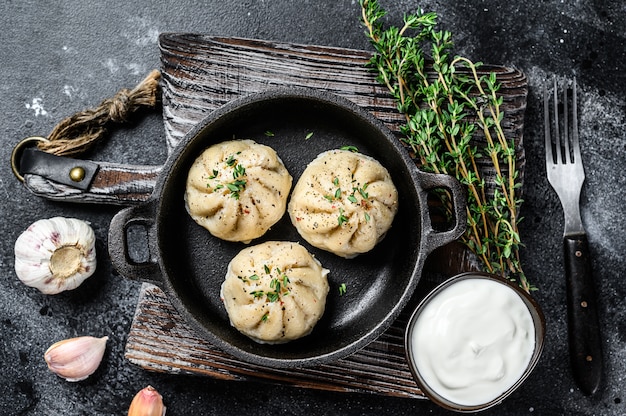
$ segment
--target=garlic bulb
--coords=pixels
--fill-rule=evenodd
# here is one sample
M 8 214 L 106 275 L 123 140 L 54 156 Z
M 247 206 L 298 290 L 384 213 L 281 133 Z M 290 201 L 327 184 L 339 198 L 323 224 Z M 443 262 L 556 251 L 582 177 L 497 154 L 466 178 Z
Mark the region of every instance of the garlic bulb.
M 48 348 L 44 355 L 44 358 L 50 370 L 59 376 L 71 382 L 79 381 L 84 379 L 94 373 L 100 364 L 104 354 L 108 337 L 97 338 L 90 336 L 83 336 L 81 337 L 66 339 L 55 343 Z
M 138 392 L 133 399 L 129 408 L 128 416 L 164 416 L 166 412 L 166 408 L 163 404 L 162 397 L 154 387 L 150 386 L 147 387 Z
M 15 270 L 19 279 L 28 286 L 35 287 L 45 294 L 54 294 L 73 289 L 77 287 L 95 271 L 96 265 L 95 236 L 91 227 L 84 221 L 72 218 L 54 217 L 54 218 L 38 220 L 32 224 L 17 239 L 15 245 Z

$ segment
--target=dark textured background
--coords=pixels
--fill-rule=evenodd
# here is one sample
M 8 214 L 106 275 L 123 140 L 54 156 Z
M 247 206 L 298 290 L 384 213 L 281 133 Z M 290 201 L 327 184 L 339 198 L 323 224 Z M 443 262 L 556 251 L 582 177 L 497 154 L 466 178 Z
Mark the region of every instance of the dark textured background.
M 124 1 L 106 2 L 7 0 L 0 3 L 0 161 L 1 235 L 0 254 L 0 415 L 124 415 L 134 393 L 150 383 L 164 395 L 169 415 L 311 414 L 447 414 L 428 401 L 379 397 L 370 395 L 326 393 L 265 384 L 230 382 L 183 376 L 150 374 L 124 361 L 123 352 L 140 286 L 112 272 L 106 251 L 107 226 L 116 209 L 45 201 L 28 193 L 10 172 L 10 150 L 22 137 L 47 134 L 62 117 L 95 105 L 122 87 L 132 87 L 160 63 L 157 39 L 159 32 L 193 32 L 366 49 L 370 48 L 359 22 L 359 6 L 356 0 L 300 0 Z M 441 25 L 455 34 L 458 53 L 477 61 L 518 67 L 527 74 L 530 86 L 525 133 L 527 164 L 522 232 L 525 271 L 540 290 L 535 295 L 546 313 L 548 330 L 544 354 L 535 372 L 520 389 L 503 404 L 483 414 L 593 415 L 626 415 L 626 296 L 623 198 L 626 143 L 624 130 L 626 81 L 623 70 L 626 29 L 626 4 L 621 0 L 519 0 L 397 1 L 381 0 L 392 22 L 398 23 L 403 13 L 419 7 L 439 13 Z M 600 393 L 591 399 L 582 395 L 573 382 L 568 363 L 561 244 L 563 223 L 560 205 L 544 176 L 540 88 L 555 75 L 578 77 L 581 139 L 587 176 L 581 203 L 583 220 L 588 230 L 601 305 L 601 320 L 607 373 Z M 33 221 L 55 215 L 72 216 L 91 221 L 96 233 L 99 264 L 96 274 L 75 291 L 48 297 L 19 283 L 13 269 L 13 244 L 18 235 Z M 56 340 L 87 334 L 111 337 L 103 363 L 93 376 L 80 383 L 68 383 L 48 371 L 41 355 Z M 119 130 L 89 158 L 136 164 L 159 164 L 167 157 L 160 114 L 152 114 L 136 124 Z

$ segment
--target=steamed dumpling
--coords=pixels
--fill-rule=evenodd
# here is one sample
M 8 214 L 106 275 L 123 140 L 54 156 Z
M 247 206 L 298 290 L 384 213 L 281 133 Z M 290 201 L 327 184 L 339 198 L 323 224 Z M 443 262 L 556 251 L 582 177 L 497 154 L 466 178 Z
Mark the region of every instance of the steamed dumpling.
M 227 241 L 238 241 L 246 243 L 261 236 L 284 215 L 289 191 L 292 183 L 292 178 L 275 151 L 269 147 L 250 140 L 234 140 L 220 143 L 207 148 L 194 162 L 188 174 L 185 197 L 186 208 L 192 218 L 214 236 Z
M 304 247 L 294 242 L 285 242 L 271 241 L 244 249 L 232 259 L 228 266 L 226 277 L 221 287 L 221 295 L 231 323 L 237 330 L 259 343 L 279 344 L 300 338 L 310 333 L 324 312 L 329 286 L 327 280 L 328 271 Z
M 398 194 L 388 172 L 377 160 L 362 154 L 345 150 L 331 150 L 321 154 L 308 165 L 293 190 L 288 210 L 292 222 L 302 237 L 313 246 L 329 251 L 341 257 L 350 258 L 369 251 L 380 241 L 391 226 L 398 207 Z

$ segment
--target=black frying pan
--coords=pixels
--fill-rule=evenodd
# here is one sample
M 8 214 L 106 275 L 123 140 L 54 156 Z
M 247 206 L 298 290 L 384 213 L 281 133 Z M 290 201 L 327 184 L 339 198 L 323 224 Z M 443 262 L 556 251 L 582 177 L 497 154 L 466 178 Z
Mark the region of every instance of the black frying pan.
M 410 298 L 418 283 L 426 256 L 436 248 L 458 238 L 465 229 L 465 193 L 458 181 L 449 176 L 429 174 L 419 171 L 395 136 L 375 118 L 352 102 L 332 94 L 309 89 L 277 89 L 238 99 L 214 111 L 182 140 L 163 167 L 151 198 L 145 204 L 120 211 L 112 220 L 109 235 L 109 251 L 115 268 L 126 277 L 154 283 L 163 288 L 171 302 L 190 325 L 209 341 L 242 360 L 261 365 L 284 368 L 322 364 L 349 355 L 371 342 L 389 327 Z M 308 245 L 291 224 L 287 214 L 265 235 L 250 244 L 272 240 L 299 241 L 331 271 L 329 277 L 330 290 L 324 315 L 311 334 L 299 340 L 280 345 L 257 344 L 231 326 L 220 296 L 220 286 L 225 276 L 228 262 L 246 245 L 219 240 L 194 222 L 186 212 L 183 198 L 187 174 L 192 163 L 206 147 L 233 138 L 248 138 L 270 146 L 276 150 L 296 182 L 308 163 L 323 151 L 349 145 L 357 147 L 360 152 L 374 157 L 388 169 L 399 192 L 399 210 L 389 233 L 371 252 L 347 260 Z M 455 212 L 455 223 L 452 229 L 438 233 L 431 226 L 427 204 L 427 192 L 434 188 L 446 188 L 452 196 Z M 128 252 L 127 229 L 140 224 L 147 229 L 150 259 L 142 264 L 132 261 Z M 338 288 L 343 282 L 348 290 L 341 297 Z

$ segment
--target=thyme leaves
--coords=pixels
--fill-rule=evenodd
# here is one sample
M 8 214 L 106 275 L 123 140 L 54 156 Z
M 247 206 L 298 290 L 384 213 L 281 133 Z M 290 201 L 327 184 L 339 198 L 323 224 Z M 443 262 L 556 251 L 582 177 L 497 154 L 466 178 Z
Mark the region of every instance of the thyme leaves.
M 343 296 L 346 292 L 347 291 L 347 287 L 345 283 L 341 283 L 339 286 L 339 296 Z
M 481 261 L 485 270 L 516 281 L 527 291 L 534 289 L 527 280 L 520 263 L 519 250 L 522 245 L 518 231 L 520 198 L 518 190 L 520 185 L 514 142 L 506 137 L 502 124 L 504 114 L 502 108 L 503 98 L 498 93 L 500 87 L 495 73 L 480 77 L 477 70 L 481 64 L 452 54 L 453 42 L 451 32 L 437 29 L 437 13 L 420 11 L 405 15 L 402 27 L 383 27 L 382 18 L 387 14 L 376 0 L 359 0 L 361 7 L 361 19 L 375 52 L 368 64 L 375 73 L 378 81 L 387 88 L 396 101 L 398 111 L 405 115 L 405 122 L 401 129 L 403 140 L 410 148 L 413 156 L 423 170 L 455 176 L 468 189 L 467 230 L 461 240 Z M 495 172 L 494 189 L 490 189 L 479 162 L 490 164 L 490 169 Z M 441 192 L 440 197 L 444 206 L 452 213 L 447 195 Z M 473 138 L 481 135 L 480 144 Z
M 222 175 L 228 178 L 229 173 L 223 173 L 216 169 L 212 169 L 212 172 L 207 179 L 214 181 L 213 191 L 216 191 L 224 189 L 228 191 L 231 197 L 238 200 L 241 192 L 245 190 L 247 182 L 246 177 L 246 170 L 244 166 L 238 162 L 237 157 L 241 152 L 236 152 L 238 153 L 229 155 L 224 161 L 225 169 L 232 171 L 232 176 L 233 180 L 229 181 L 221 179 Z M 211 188 L 211 182 L 207 183 L 207 188 Z
M 359 205 L 365 209 L 369 209 L 369 195 L 366 190 L 369 183 L 365 183 L 361 186 L 353 186 L 350 193 L 346 193 L 345 199 L 352 204 Z M 336 188 L 332 195 L 327 194 L 322 196 L 331 203 L 337 201 L 341 201 L 344 193 L 340 185 L 339 177 L 334 177 L 332 183 Z M 350 221 L 345 209 L 345 205 L 338 207 L 338 212 L 337 221 L 339 226 L 342 226 Z M 369 223 L 371 217 L 367 211 L 364 214 L 365 221 Z M 352 183 L 357 182 L 353 178 Z M 360 195 L 360 200 L 356 197 Z M 334 205 L 333 208 L 337 208 Z
M 345 215 L 345 211 L 343 208 L 339 208 L 338 225 L 341 226 L 349 221 L 349 218 Z
M 266 263 L 263 267 L 263 277 L 259 276 L 256 272 L 247 277 L 237 276 L 244 284 L 252 286 L 257 289 L 248 292 L 254 300 L 262 300 L 268 303 L 282 302 L 283 298 L 290 295 L 291 291 L 291 280 L 286 272 L 277 267 L 273 269 Z M 262 320 L 264 322 L 267 318 Z

